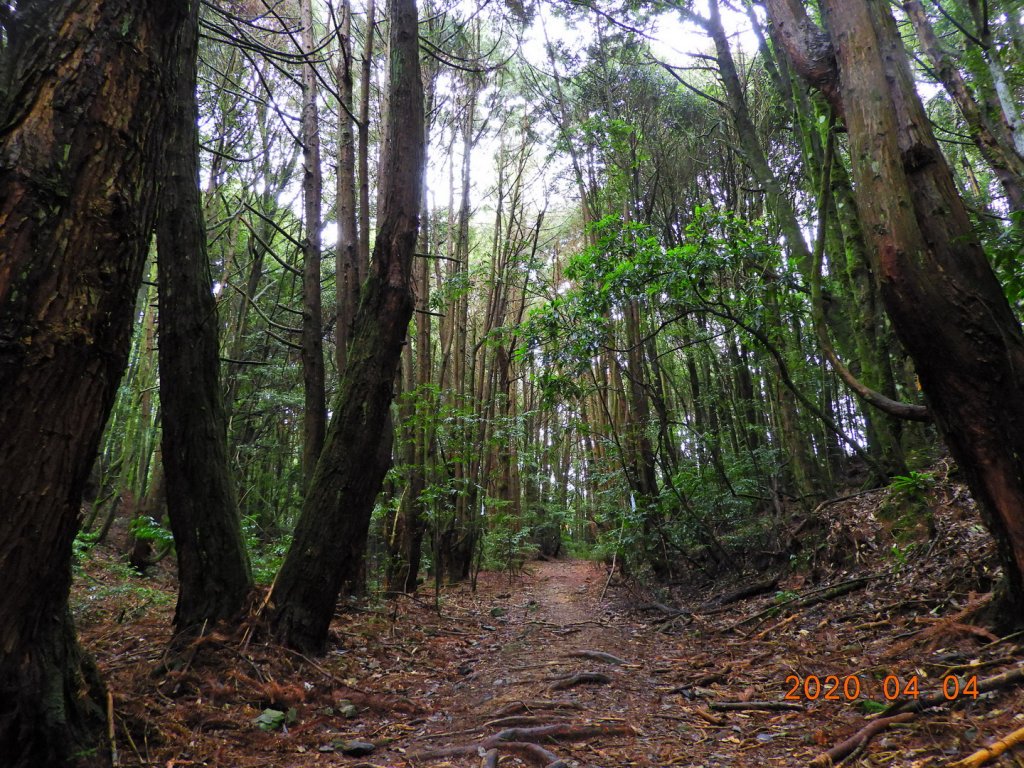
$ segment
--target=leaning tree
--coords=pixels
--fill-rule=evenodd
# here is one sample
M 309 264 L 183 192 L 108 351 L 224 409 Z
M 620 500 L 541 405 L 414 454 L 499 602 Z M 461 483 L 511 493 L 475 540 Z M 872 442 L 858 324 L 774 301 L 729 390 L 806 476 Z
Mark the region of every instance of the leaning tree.
M 423 94 L 419 58 L 416 0 L 390 0 L 388 118 L 381 164 L 377 233 L 369 274 L 363 287 L 331 422 L 286 559 L 271 594 L 272 623 L 278 636 L 292 646 L 311 651 L 322 651 L 341 586 L 354 581 L 354 569 L 364 554 L 373 505 L 391 461 L 391 441 L 382 439 L 382 432 L 391 429 L 389 414 L 396 374 L 413 309 L 412 264 L 418 230 L 425 156 Z
M 73 541 L 79 526 L 81 495 L 127 359 L 136 299 L 154 220 L 167 115 L 164 94 L 167 68 L 188 4 L 163 0 L 36 0 L 3 8 L 0 53 L 0 585 L 0 752 L 6 766 L 101 765 L 110 761 L 104 741 L 105 693 L 95 668 L 79 646 L 68 606 Z
M 885 307 L 895 331 L 913 359 L 928 404 L 950 450 L 960 466 L 996 542 L 1005 576 L 998 617 L 1003 624 L 1024 622 L 1024 334 L 992 270 L 917 93 L 907 55 L 887 0 L 822 0 L 824 31 L 811 22 L 799 0 L 767 0 L 766 5 L 787 53 L 807 82 L 820 88 L 842 118 L 849 135 L 849 151 L 863 231 L 868 237 Z

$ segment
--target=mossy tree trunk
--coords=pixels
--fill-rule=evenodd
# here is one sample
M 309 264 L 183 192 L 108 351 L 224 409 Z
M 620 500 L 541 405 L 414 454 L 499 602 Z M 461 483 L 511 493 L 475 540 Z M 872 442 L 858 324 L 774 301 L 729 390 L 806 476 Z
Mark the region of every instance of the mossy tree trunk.
M 100 765 L 111 763 L 104 734 L 104 690 L 95 669 L 79 646 L 68 607 L 72 542 L 79 526 L 81 497 L 127 358 L 137 295 L 154 219 L 167 120 L 163 81 L 186 10 L 186 4 L 153 0 L 39 0 L 19 5 L 4 21 L 8 44 L 0 54 L 0 272 L 0 550 L 0 745 L 5 767 Z

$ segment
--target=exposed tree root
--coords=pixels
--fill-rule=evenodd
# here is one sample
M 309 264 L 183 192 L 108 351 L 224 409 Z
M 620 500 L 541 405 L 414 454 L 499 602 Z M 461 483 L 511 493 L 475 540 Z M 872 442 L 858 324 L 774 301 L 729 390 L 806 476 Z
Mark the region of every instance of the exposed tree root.
M 497 753 L 501 751 L 514 754 L 544 768 L 567 768 L 567 764 L 537 742 L 580 741 L 615 735 L 635 734 L 635 729 L 626 725 L 588 725 L 551 724 L 542 726 L 506 728 L 474 745 L 459 745 L 431 750 L 409 755 L 411 761 L 424 761 L 461 756 L 483 755 L 482 768 L 497 764 Z
M 491 720 L 483 724 L 483 727 L 496 727 L 500 728 L 515 727 L 524 727 L 554 723 L 550 717 L 535 715 L 512 715 Z
M 865 746 L 877 734 L 891 725 L 911 721 L 923 710 L 952 703 L 942 691 L 911 699 L 897 702 L 884 711 L 881 717 L 869 723 L 847 739 L 814 759 L 810 764 L 813 768 L 822 768 L 844 759 Z M 1018 729 L 988 749 L 980 751 L 953 765 L 958 768 L 973 768 L 997 756 L 1006 750 L 1024 741 L 1024 729 Z M 1024 666 L 1020 666 L 1007 672 L 977 681 L 977 691 L 983 693 L 1007 687 L 1024 682 Z M 711 708 L 718 708 L 713 703 Z
M 577 702 L 566 700 L 520 700 L 505 705 L 492 714 L 499 718 L 524 713 L 544 711 L 583 710 L 582 705 Z
M 812 768 L 826 768 L 844 759 L 865 746 L 876 735 L 892 725 L 909 721 L 915 718 L 916 714 L 907 712 L 890 717 L 881 718 L 873 721 L 842 742 L 812 760 L 808 765 Z
M 496 746 L 502 742 L 534 742 L 542 740 L 556 741 L 561 740 L 576 741 L 601 736 L 631 734 L 635 731 L 630 726 L 607 726 L 585 725 L 553 724 L 543 726 L 519 728 L 515 727 L 505 729 L 487 739 L 483 742 L 486 747 Z
M 581 672 L 567 677 L 558 679 L 549 686 L 549 690 L 553 691 L 569 689 L 578 685 L 589 684 L 607 684 L 612 682 L 612 678 L 605 674 L 600 672 Z
M 628 666 L 629 663 L 623 659 L 608 653 L 592 650 L 578 650 L 565 653 L 563 656 L 569 658 L 584 658 L 621 666 Z

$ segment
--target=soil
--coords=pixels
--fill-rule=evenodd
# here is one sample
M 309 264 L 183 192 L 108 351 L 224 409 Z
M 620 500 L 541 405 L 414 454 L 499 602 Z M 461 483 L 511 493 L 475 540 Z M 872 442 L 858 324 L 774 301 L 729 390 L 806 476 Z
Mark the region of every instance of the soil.
M 96 654 L 113 695 L 115 738 L 120 766 L 332 766 L 404 768 L 408 766 L 803 766 L 887 713 L 884 707 L 942 696 L 943 686 L 955 696 L 879 732 L 845 765 L 942 766 L 1024 726 L 1024 687 L 1017 683 L 986 694 L 984 680 L 1022 668 L 1020 636 L 999 637 L 979 619 L 993 576 L 991 547 L 966 496 L 952 486 L 931 492 L 926 526 L 887 520 L 883 498 L 868 494 L 818 509 L 797 569 L 787 569 L 769 593 L 721 604 L 715 599 L 765 578 L 764 572 L 689 578 L 681 590 L 648 593 L 602 564 L 578 560 L 531 562 L 517 574 L 481 573 L 475 592 L 466 583 L 410 597 L 343 605 L 332 629 L 332 650 L 316 660 L 255 640 L 254 624 L 212 633 L 172 655 L 168 652 L 174 587 L 168 576 L 124 582 L 124 571 L 94 562 L 78 581 L 75 603 L 84 644 Z M 988 766 L 1024 766 L 1024 752 L 1011 749 Z

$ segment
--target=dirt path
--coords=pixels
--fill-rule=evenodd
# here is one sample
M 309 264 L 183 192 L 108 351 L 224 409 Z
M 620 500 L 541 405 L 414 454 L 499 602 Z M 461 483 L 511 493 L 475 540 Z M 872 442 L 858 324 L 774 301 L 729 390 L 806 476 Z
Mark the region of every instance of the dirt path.
M 946 670 L 978 669 L 980 675 L 1000 673 L 1022 655 L 1018 643 L 995 644 L 958 624 L 918 623 L 915 616 L 959 599 L 939 577 L 909 586 L 893 576 L 869 580 L 856 591 L 803 608 L 775 609 L 772 594 L 666 623 L 659 614 L 635 611 L 639 599 L 620 585 L 601 598 L 607 574 L 601 565 L 581 561 L 530 563 L 521 575 L 482 573 L 476 593 L 463 584 L 442 590 L 437 612 L 429 593 L 341 613 L 333 626 L 334 649 L 317 661 L 236 637 L 210 636 L 184 664 L 163 668 L 172 601 L 137 618 L 120 587 L 119 602 L 80 617 L 86 645 L 96 652 L 114 695 L 120 765 L 253 767 L 450 768 L 545 766 L 552 768 L 612 768 L 618 766 L 801 766 L 862 727 L 881 702 L 881 678 L 921 673 L 922 693 L 936 691 Z M 937 766 L 1014 727 L 1013 713 L 1024 712 L 1024 691 L 1020 689 L 958 702 L 954 709 L 884 733 L 858 765 Z M 792 674 L 800 678 L 857 675 L 864 690 L 851 700 L 784 700 Z M 256 719 L 269 710 L 287 713 L 287 722 L 262 731 Z M 754 709 L 750 702 L 783 703 L 792 709 Z M 570 685 L 571 675 L 591 673 L 592 679 Z M 715 709 L 726 701 L 741 705 L 732 710 Z M 793 584 L 803 594 L 816 589 Z
M 584 765 L 652 765 L 624 755 L 635 750 L 637 705 L 650 694 L 657 682 L 649 675 L 643 662 L 646 643 L 637 642 L 637 626 L 600 599 L 607 573 L 599 565 L 586 561 L 532 562 L 523 574 L 513 579 L 497 574 L 483 574 L 477 594 L 461 605 L 480 622 L 481 640 L 470 645 L 455 671 L 464 679 L 442 687 L 437 696 L 446 704 L 445 731 L 430 729 L 422 735 L 426 742 L 458 746 L 491 745 L 486 738 L 506 727 L 564 726 L 564 732 L 555 736 L 561 744 L 546 747 L 560 758 Z M 441 746 L 418 750 L 435 755 L 445 752 Z M 480 765 L 480 758 L 463 764 Z M 499 745 L 499 754 L 510 751 Z

